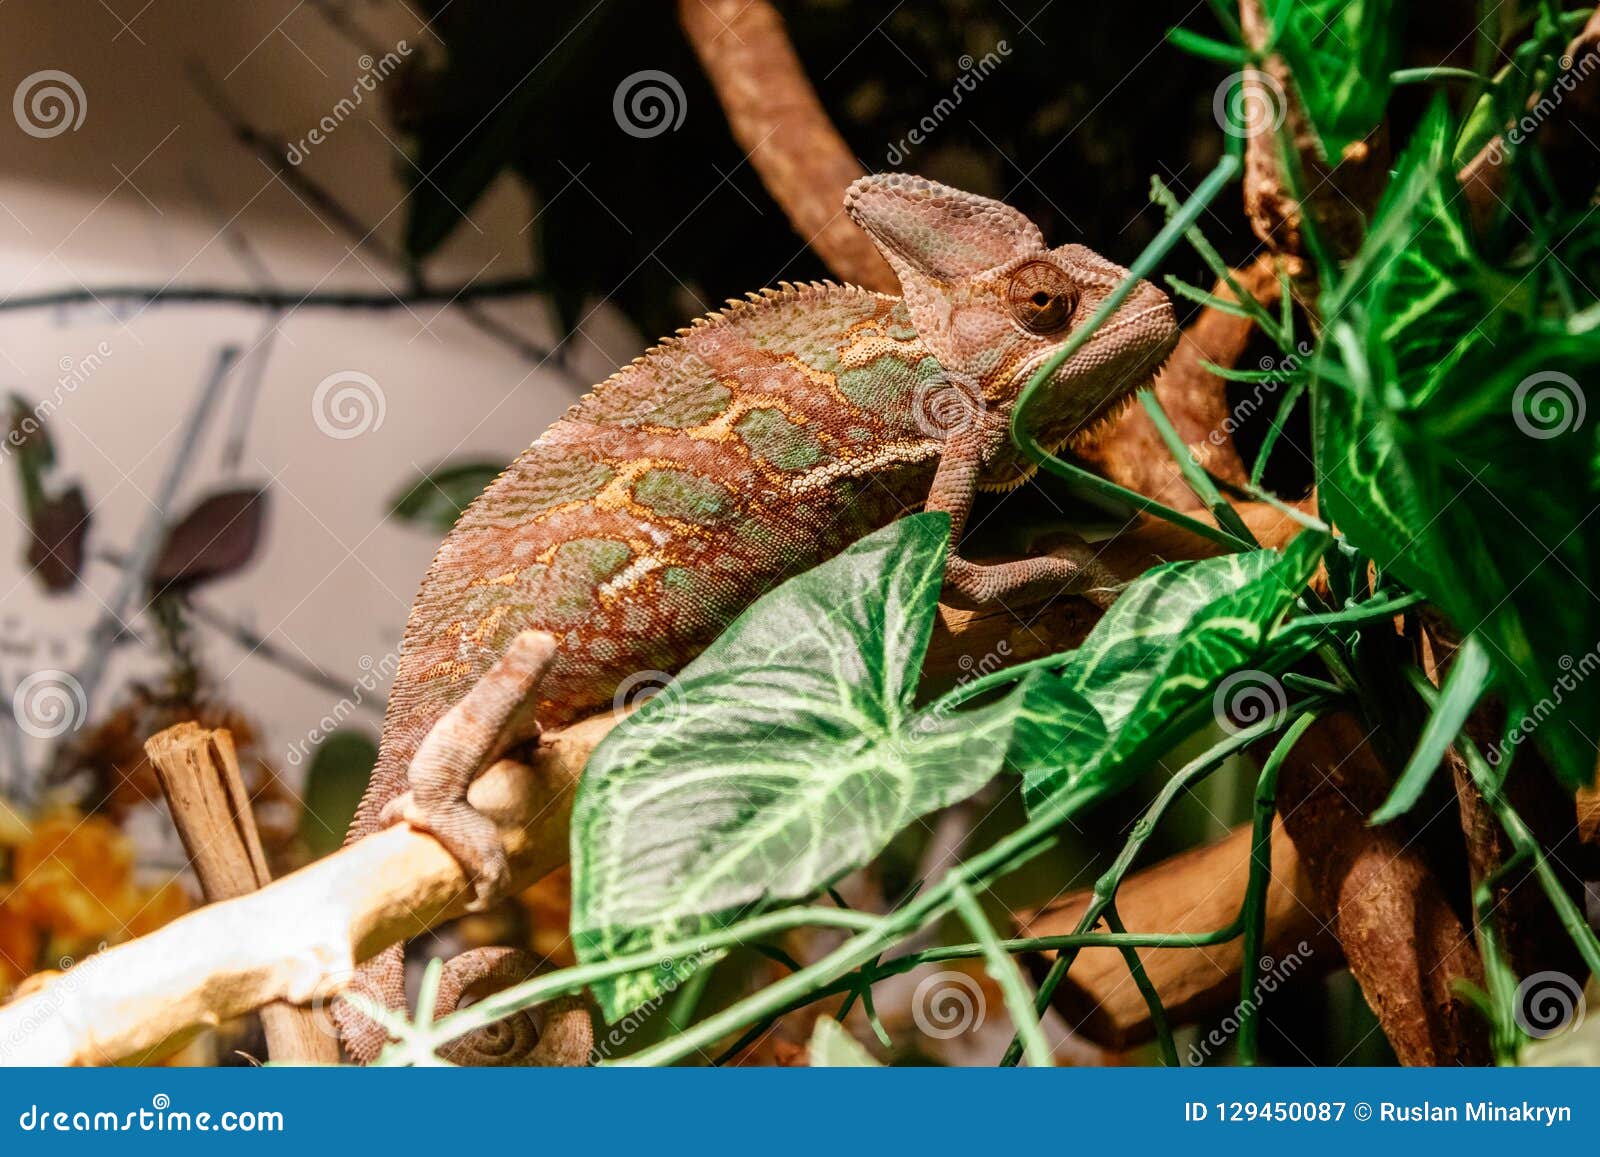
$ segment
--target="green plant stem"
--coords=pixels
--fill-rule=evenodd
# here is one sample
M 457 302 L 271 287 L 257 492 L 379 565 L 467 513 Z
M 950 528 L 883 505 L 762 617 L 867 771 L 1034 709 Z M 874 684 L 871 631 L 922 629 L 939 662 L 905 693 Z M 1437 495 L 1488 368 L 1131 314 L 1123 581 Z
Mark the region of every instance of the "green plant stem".
M 1000 987 L 1013 1022 L 1022 1041 L 1029 1064 L 1033 1067 L 1051 1067 L 1055 1062 L 1017 963 L 1004 949 L 987 917 L 969 887 L 958 882 L 952 893 L 955 910 L 973 933 L 982 949 L 989 974 Z
M 1253 799 L 1251 865 L 1240 916 L 1244 936 L 1239 1026 L 1237 1046 L 1240 1065 L 1252 1066 L 1259 1063 L 1259 1026 L 1254 991 L 1258 982 L 1265 931 L 1266 894 L 1271 881 L 1271 825 L 1276 806 L 1276 790 L 1281 766 L 1316 717 L 1308 712 L 1294 721 L 1271 752 L 1259 775 Z
M 1191 490 L 1211 512 L 1218 525 L 1231 534 L 1248 549 L 1259 549 L 1260 544 L 1236 510 L 1223 497 L 1170 422 L 1153 390 L 1140 390 L 1139 398 Z
M 1095 882 L 1090 901 L 1075 930 L 1079 934 L 1090 933 L 1114 899 L 1117 888 L 1165 813 L 1180 793 L 1208 776 L 1229 757 L 1283 725 L 1281 717 L 1272 717 L 1243 730 L 1215 745 L 1180 769 L 1164 785 L 1133 831 L 1109 869 Z M 1035 1007 L 1041 1014 L 1076 959 L 1078 947 L 1061 950 L 1037 989 Z M 1000 1064 L 1014 1066 L 1021 1057 L 1021 1040 L 1015 1037 Z
M 1137 950 L 1131 947 L 1123 947 L 1121 951 L 1135 985 L 1145 1000 L 1164 1066 L 1176 1068 L 1180 1064 L 1168 1016 L 1158 991 L 1150 979 Z M 1104 918 L 1109 929 L 1114 933 L 1126 933 L 1114 901 L 1105 909 Z
M 1452 80 L 1483 84 L 1492 83 L 1492 78 L 1469 69 L 1441 66 L 1436 67 L 1423 67 L 1395 70 L 1389 78 L 1392 85 L 1400 85 Z
M 1457 748 L 1467 763 L 1473 782 L 1496 816 L 1517 854 L 1531 861 L 1540 884 L 1567 933 L 1578 949 L 1591 973 L 1600 975 L 1600 939 L 1590 927 L 1547 858 L 1536 837 L 1504 795 L 1498 778 L 1471 738 L 1463 731 L 1459 738 Z M 1438 708 L 1439 692 L 1429 684 L 1417 687 L 1431 710 Z
M 1237 156 L 1224 156 L 1180 211 L 1173 216 L 1132 265 L 1128 277 L 1104 300 L 1085 325 L 1075 332 L 1063 348 L 1041 365 L 1018 398 L 1012 411 L 1011 436 L 1016 445 L 1043 469 L 1086 488 L 1163 519 L 1232 550 L 1241 548 L 1234 536 L 1181 513 L 1132 490 L 1120 486 L 1053 455 L 1041 445 L 1025 424 L 1028 405 L 1056 372 L 1073 356 L 1159 263 L 1223 188 L 1240 174 L 1242 163 Z

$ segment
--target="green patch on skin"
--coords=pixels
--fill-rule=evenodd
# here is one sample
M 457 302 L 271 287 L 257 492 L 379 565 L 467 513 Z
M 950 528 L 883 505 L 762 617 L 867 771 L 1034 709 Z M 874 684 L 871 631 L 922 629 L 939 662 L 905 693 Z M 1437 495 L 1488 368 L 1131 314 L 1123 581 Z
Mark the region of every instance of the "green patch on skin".
M 781 412 L 774 408 L 753 409 L 733 427 L 756 457 L 778 469 L 786 471 L 804 471 L 825 461 L 830 457 L 812 432 L 792 422 Z
M 607 539 L 578 539 L 560 545 L 543 575 L 535 606 L 543 625 L 566 628 L 581 622 L 593 608 L 598 587 L 623 569 L 632 558 L 633 551 L 627 544 Z
M 663 589 L 670 591 L 691 591 L 694 586 L 694 573 L 687 568 L 674 566 L 666 568 L 662 573 L 660 581 Z
M 726 411 L 732 399 L 732 391 L 720 382 L 708 381 L 693 384 L 676 383 L 664 389 L 659 383 L 645 379 L 636 380 L 625 378 L 617 381 L 587 399 L 580 414 L 584 419 L 598 423 L 632 427 L 650 426 L 677 429 L 687 429 L 706 424 Z
M 697 525 L 715 525 L 737 513 L 737 506 L 729 490 L 716 482 L 682 470 L 663 468 L 647 471 L 633 484 L 632 495 L 634 501 L 667 518 Z

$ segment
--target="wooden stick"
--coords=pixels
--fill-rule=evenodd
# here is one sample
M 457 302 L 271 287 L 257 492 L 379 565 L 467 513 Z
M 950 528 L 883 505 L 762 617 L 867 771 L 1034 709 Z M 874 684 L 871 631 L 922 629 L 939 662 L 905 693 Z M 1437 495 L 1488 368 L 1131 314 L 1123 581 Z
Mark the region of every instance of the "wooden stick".
M 169 728 L 150 738 L 144 745 L 167 800 L 176 827 L 209 903 L 253 893 L 272 882 L 229 731 L 207 730 L 190 721 Z M 308 1010 L 279 1001 L 260 1008 L 271 1061 L 338 1064 L 341 1056 L 336 1036 L 330 1034 L 328 1021 Z
M 1221 841 L 1162 861 L 1129 877 L 1118 891 L 1117 904 L 1125 926 L 1135 932 L 1200 933 L 1224 927 L 1235 919 L 1243 902 L 1250 868 L 1251 826 L 1245 823 Z M 1121 952 L 1110 948 L 1083 949 L 1068 976 L 1057 989 L 1052 1002 L 1078 1034 L 1103 1047 L 1122 1051 L 1152 1038 L 1154 1031 L 1146 1002 L 1132 981 Z M 1271 879 L 1265 899 L 1266 934 L 1262 952 L 1298 977 L 1320 976 L 1344 962 L 1336 940 L 1324 930 L 1310 881 L 1291 842 L 1278 824 L 1271 834 Z M 1239 1000 L 1244 940 L 1237 938 L 1200 949 L 1140 949 L 1140 959 L 1174 1023 L 1190 1023 Z M 1019 938 L 1073 933 L 1092 896 L 1088 889 L 1068 896 L 1020 919 Z M 1036 953 L 1028 963 L 1042 977 L 1056 953 Z M 1262 974 L 1276 975 L 1269 964 Z
M 1397 823 L 1371 828 L 1366 819 L 1386 798 L 1392 779 L 1368 744 L 1365 729 L 1353 715 L 1341 714 L 1322 718 L 1307 731 L 1280 773 L 1278 803 L 1281 816 L 1311 879 L 1319 908 L 1338 936 L 1350 968 L 1401 1062 L 1410 1065 L 1484 1064 L 1489 1058 L 1486 1022 L 1460 993 L 1463 983 L 1483 987 L 1482 969 L 1470 932 L 1447 899 L 1419 844 Z
M 679 0 L 679 20 L 721 103 L 733 135 L 796 231 L 841 280 L 883 292 L 898 293 L 898 280 L 870 239 L 842 210 L 845 187 L 865 172 L 826 114 L 793 48 L 777 10 L 765 0 Z

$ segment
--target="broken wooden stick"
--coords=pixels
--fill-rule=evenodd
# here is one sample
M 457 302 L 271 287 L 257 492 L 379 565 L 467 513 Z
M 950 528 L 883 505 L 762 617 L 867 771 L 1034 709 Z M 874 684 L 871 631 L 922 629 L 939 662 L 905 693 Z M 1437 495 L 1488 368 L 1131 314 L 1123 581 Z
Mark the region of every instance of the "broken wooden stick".
M 208 730 L 186 721 L 156 734 L 144 746 L 158 777 L 176 827 L 208 902 L 227 900 L 252 893 L 272 882 L 230 733 L 225 730 Z M 337 1040 L 313 1012 L 279 1000 L 259 1009 L 271 1060 L 276 1062 L 339 1063 L 340 1054 Z

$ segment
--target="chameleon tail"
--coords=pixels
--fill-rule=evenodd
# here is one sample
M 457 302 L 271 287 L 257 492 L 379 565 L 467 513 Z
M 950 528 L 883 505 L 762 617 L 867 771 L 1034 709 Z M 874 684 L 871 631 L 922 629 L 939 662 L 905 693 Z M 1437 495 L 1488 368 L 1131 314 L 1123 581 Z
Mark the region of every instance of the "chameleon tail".
M 506 749 L 539 733 L 530 715 L 535 691 L 556 652 L 556 640 L 543 632 L 523 631 L 510 644 L 503 655 L 429 731 L 403 769 L 396 758 L 381 760 L 346 843 L 402 819 L 436 837 L 464 867 L 477 893 L 468 910 L 481 909 L 504 894 L 510 880 L 509 866 L 494 823 L 467 804 L 467 790 L 474 778 Z M 526 1012 L 453 1043 L 447 1059 L 476 1064 L 582 1064 L 588 1057 L 588 1018 L 582 1006 L 571 1001 L 554 1003 L 538 1018 Z M 447 963 L 438 1014 L 449 1013 L 460 998 L 512 984 L 532 974 L 532 957 L 509 949 L 486 949 L 464 954 Z M 387 1008 L 405 1015 L 403 945 L 388 948 L 359 968 L 354 989 Z M 334 1012 L 347 1048 L 354 1058 L 367 1064 L 378 1056 L 389 1039 L 385 1029 L 343 1001 Z
M 473 1066 L 577 1067 L 589 1063 L 593 1048 L 593 1030 L 589 1011 L 580 997 L 568 997 L 515 1014 L 449 1043 L 440 1055 L 451 1064 Z M 509 948 L 476 948 L 445 962 L 434 1017 L 448 1016 L 467 997 L 481 997 L 530 977 L 538 963 L 529 953 Z M 393 945 L 360 967 L 355 989 L 399 1013 L 406 1014 L 403 945 Z M 360 1064 L 371 1064 L 389 1042 L 384 1028 L 346 1003 L 339 1003 L 334 1013 L 348 1053 Z

